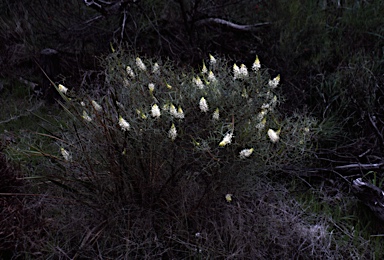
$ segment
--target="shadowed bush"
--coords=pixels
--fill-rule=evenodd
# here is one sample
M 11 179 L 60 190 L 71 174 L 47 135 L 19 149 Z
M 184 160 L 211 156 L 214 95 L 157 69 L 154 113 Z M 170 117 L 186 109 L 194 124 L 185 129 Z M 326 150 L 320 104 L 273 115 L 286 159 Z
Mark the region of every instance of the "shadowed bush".
M 66 102 L 61 105 L 73 119 L 48 136 L 55 141 L 48 150 L 35 148 L 34 154 L 48 158 L 51 163 L 41 168 L 45 180 L 63 189 L 62 195 L 73 201 L 72 206 L 51 208 L 64 216 L 59 235 L 51 234 L 50 240 L 56 241 L 48 253 L 54 255 L 67 255 L 71 257 L 93 257 L 100 255 L 117 258 L 198 257 L 308 257 L 321 258 L 334 255 L 332 238 L 326 221 L 317 220 L 312 225 L 300 212 L 298 203 L 287 195 L 287 190 L 275 181 L 281 169 L 288 165 L 302 165 L 310 159 L 312 154 L 311 146 L 316 143 L 321 126 L 314 118 L 297 114 L 291 117 L 283 117 L 277 110 L 280 99 L 279 90 L 280 75 L 270 76 L 267 69 L 261 68 L 258 57 L 249 71 L 245 65 L 229 65 L 226 61 L 212 57 L 203 63 L 199 72 L 185 72 L 165 62 L 142 59 L 117 50 L 104 59 L 105 85 L 101 90 L 82 95 L 62 85 L 57 88 Z M 59 149 L 61 154 L 45 151 Z M 280 176 L 280 183 L 289 178 Z

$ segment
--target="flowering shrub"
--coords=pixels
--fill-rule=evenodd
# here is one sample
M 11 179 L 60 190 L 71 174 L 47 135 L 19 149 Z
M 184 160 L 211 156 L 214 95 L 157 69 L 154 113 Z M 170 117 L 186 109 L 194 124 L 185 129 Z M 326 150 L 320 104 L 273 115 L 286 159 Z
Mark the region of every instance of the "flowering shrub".
M 195 207 L 214 190 L 222 192 L 222 199 L 230 190 L 221 190 L 230 187 L 229 183 L 234 183 L 233 177 L 245 167 L 252 170 L 251 174 L 261 174 L 283 165 L 301 163 L 309 148 L 315 132 L 316 121 L 309 117 L 297 116 L 283 119 L 278 111 L 280 74 L 271 79 L 267 69 L 262 69 L 258 56 L 250 70 L 243 64 L 228 65 L 225 61 L 209 56 L 208 66 L 204 63 L 200 72 L 187 74 L 169 65 L 126 55 L 122 52 L 115 52 L 105 59 L 105 80 L 107 91 L 105 95 L 96 101 L 93 96 L 71 99 L 66 96 L 71 91 L 61 85 L 57 88 L 67 102 L 64 106 L 76 119 L 75 127 L 65 135 L 59 145 L 66 171 L 70 170 L 73 178 L 92 183 L 97 189 L 113 196 L 119 196 L 122 201 L 132 201 L 152 206 L 179 189 L 178 184 L 188 180 L 205 183 L 199 187 L 200 193 L 197 197 L 189 198 L 191 208 Z
M 215 222 L 222 207 L 235 207 L 241 201 L 250 201 L 250 194 L 259 196 L 269 177 L 288 166 L 302 165 L 311 153 L 311 146 L 317 136 L 318 126 L 313 118 L 296 114 L 285 118 L 277 109 L 281 99 L 279 92 L 281 88 L 279 75 L 270 76 L 257 57 L 252 65 L 232 64 L 211 55 L 199 71 L 187 73 L 169 64 L 127 55 L 122 51 L 116 51 L 104 59 L 105 79 L 104 89 L 79 95 L 69 86 L 59 85 L 57 89 L 64 100 L 61 104 L 73 120 L 61 122 L 59 130 L 52 135 L 41 134 L 53 138 L 56 152 L 38 151 L 32 153 L 49 157 L 46 179 L 57 185 L 89 209 L 83 213 L 90 227 L 102 218 L 107 222 L 104 237 L 106 245 L 111 235 L 121 244 L 128 239 L 133 242 L 126 251 L 135 250 L 136 244 L 147 245 L 147 241 L 155 241 L 149 247 L 159 252 L 173 248 L 178 252 L 181 242 L 168 239 L 177 233 L 183 243 L 197 239 L 192 234 L 221 225 Z M 186 255 L 169 255 L 181 259 L 191 252 L 183 247 Z M 244 209 L 244 212 L 255 212 L 255 209 Z M 258 205 L 257 200 L 248 205 Z M 219 233 L 216 241 L 222 241 Z M 218 219 L 226 219 L 223 214 Z M 228 255 L 232 248 L 227 248 Z M 39 170 L 44 171 L 41 164 Z M 245 238 L 239 244 L 244 244 Z

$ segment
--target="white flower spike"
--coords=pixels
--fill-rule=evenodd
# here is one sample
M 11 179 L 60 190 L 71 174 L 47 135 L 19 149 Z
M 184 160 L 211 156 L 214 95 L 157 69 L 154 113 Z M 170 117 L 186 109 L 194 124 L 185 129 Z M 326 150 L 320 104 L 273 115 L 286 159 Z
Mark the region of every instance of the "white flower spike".
M 120 126 L 122 131 L 129 131 L 130 129 L 130 124 L 121 116 L 119 116 L 119 126 Z
M 168 137 L 173 141 L 176 139 L 177 135 L 177 131 L 175 126 L 172 122 L 172 125 L 168 133 Z
M 217 82 L 217 80 L 215 76 L 212 71 L 209 71 L 208 77 L 207 77 L 210 82 L 215 83 Z
M 157 104 L 154 104 L 152 107 L 151 111 L 152 115 L 152 117 L 158 118 L 159 116 L 160 118 L 161 113 L 159 108 Z
M 264 129 L 266 124 L 266 118 L 265 117 L 260 121 L 262 122 L 260 122 L 256 125 L 256 129 L 258 129 L 260 131 Z
M 208 71 L 206 66 L 204 62 L 203 63 L 203 67 L 201 72 L 203 73 L 201 74 L 206 74 Z
M 135 79 L 135 74 L 130 66 L 127 66 L 126 69 L 126 71 L 129 77 L 133 79 L 134 77 Z
M 149 91 L 151 95 L 153 94 L 155 87 L 156 86 L 152 83 L 149 83 L 148 86 Z
M 157 62 L 153 65 L 152 72 L 152 73 L 158 76 L 160 75 L 160 67 L 158 63 Z
M 269 80 L 269 83 L 268 83 L 271 88 L 273 89 L 277 87 L 279 83 L 280 79 L 280 74 L 276 76 L 273 80 Z
M 232 202 L 232 194 L 227 194 L 226 193 L 225 198 L 228 203 Z
M 220 115 L 219 110 L 219 108 L 216 108 L 212 116 L 212 119 L 215 120 L 219 120 Z
M 62 147 L 61 146 L 60 151 L 63 157 L 66 161 L 70 161 L 72 158 L 72 157 L 69 152 Z
M 178 113 L 176 108 L 172 103 L 169 107 L 169 111 L 170 113 L 173 117 L 177 117 L 178 115 Z
M 91 101 L 92 105 L 96 111 L 101 112 L 102 111 L 102 107 L 94 100 Z
M 184 113 L 181 107 L 179 105 L 177 113 L 176 118 L 183 119 L 184 119 L 185 115 L 184 117 Z
M 244 149 L 240 152 L 239 157 L 242 159 L 246 159 L 244 158 L 250 157 L 251 153 L 252 154 L 254 150 L 254 148 L 249 148 L 251 149 Z
M 216 59 L 214 58 L 215 57 L 210 54 L 209 55 L 210 61 L 210 65 L 213 66 L 217 63 Z
M 92 118 L 88 115 L 86 111 L 83 110 L 82 118 L 86 121 L 89 122 L 93 121 L 92 120 Z
M 142 71 L 146 71 L 147 69 L 145 65 L 139 57 L 137 57 L 136 60 L 136 64 L 138 68 Z
M 200 100 L 199 105 L 201 112 L 205 112 L 204 113 L 208 111 L 209 108 L 207 102 L 203 96 Z
M 234 79 L 235 79 L 239 78 L 241 74 L 240 72 L 240 68 L 235 64 L 233 65 L 233 69 Z
M 205 86 L 204 85 L 202 81 L 198 75 L 197 77 L 193 79 L 194 84 L 196 85 L 198 89 L 204 89 Z
M 68 90 L 68 88 L 67 88 L 61 84 L 59 84 L 58 87 L 58 89 L 61 93 L 66 94 Z
M 245 78 L 248 77 L 248 72 L 247 67 L 243 64 L 241 64 L 240 68 L 240 72 L 241 78 Z
M 260 71 L 258 70 L 262 67 L 261 66 L 258 56 L 256 54 L 256 58 L 252 66 L 252 70 L 255 72 Z
M 227 145 L 228 144 L 230 144 L 233 136 L 233 133 L 227 133 L 223 139 L 219 144 L 220 147 L 223 147 Z
M 273 131 L 275 130 L 269 129 L 268 132 L 267 132 L 270 139 L 272 143 L 276 143 L 278 142 L 280 138 L 279 135 L 279 131 L 277 132 Z

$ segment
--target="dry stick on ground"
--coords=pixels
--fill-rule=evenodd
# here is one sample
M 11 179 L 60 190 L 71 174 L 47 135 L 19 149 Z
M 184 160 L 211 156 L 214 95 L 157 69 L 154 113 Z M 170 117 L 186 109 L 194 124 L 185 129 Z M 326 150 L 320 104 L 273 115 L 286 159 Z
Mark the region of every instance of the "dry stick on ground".
M 266 22 L 249 25 L 242 25 L 238 24 L 219 18 L 208 18 L 197 21 L 195 24 L 198 26 L 203 25 L 214 24 L 219 25 L 223 25 L 236 30 L 245 31 L 250 31 L 254 30 L 259 27 L 268 25 L 272 24 L 270 22 Z

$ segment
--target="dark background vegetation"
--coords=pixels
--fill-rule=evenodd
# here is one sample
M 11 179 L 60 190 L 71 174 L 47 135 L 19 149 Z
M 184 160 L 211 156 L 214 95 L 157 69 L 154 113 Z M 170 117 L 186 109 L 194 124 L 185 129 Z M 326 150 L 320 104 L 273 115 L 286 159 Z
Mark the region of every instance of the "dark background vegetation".
M 40 67 L 44 66 L 41 51 L 48 48 L 58 51 L 59 66 L 52 80 L 56 83 L 62 83 L 77 89 L 100 89 L 104 79 L 100 61 L 114 49 L 124 48 L 143 57 L 156 57 L 164 61 L 170 60 L 182 68 L 198 68 L 209 53 L 250 67 L 257 54 L 263 66 L 271 68 L 270 75 L 281 74 L 282 91 L 286 100 L 282 105 L 284 114 L 289 115 L 301 110 L 315 117 L 325 124 L 331 124 L 338 130 L 318 142 L 316 169 L 323 168 L 324 172 L 317 171 L 312 180 L 330 180 L 334 187 L 348 191 L 346 180 L 367 174 L 369 169 L 383 179 L 382 171 L 384 143 L 384 1 L 379 0 L 345 1 L 324 1 L 276 0 L 268 1 L 216 0 L 212 1 L 190 0 L 167 1 L 155 0 L 86 1 L 74 0 L 65 1 L 51 0 L 14 1 L 2 0 L 0 7 L 0 108 L 10 101 L 8 97 L 27 94 L 35 101 L 36 91 L 45 91 L 44 82 L 46 78 Z M 1 153 L 0 164 L 1 179 L 0 192 L 7 193 L 23 192 L 22 183 L 15 178 L 20 172 Z M 21 215 L 27 215 L 29 208 L 23 208 L 25 200 L 18 197 L 7 199 L 0 197 L 1 207 L 0 223 L 11 214 L 17 214 L 13 226 L 20 226 Z M 369 165 L 367 170 L 356 165 L 334 173 L 335 167 L 358 163 Z M 27 222 L 24 233 L 32 234 L 36 220 L 32 216 Z M 0 153 L 14 140 L 9 134 L 1 140 Z M 15 241 L 9 238 L 1 240 L 2 233 L 13 234 L 15 240 L 20 229 L 0 232 L 0 241 Z M 24 245 L 12 245 L 4 242 L 0 247 L 9 252 Z M 217 18 L 234 23 L 231 25 L 215 22 L 211 18 Z M 3 122 L 2 131 L 16 130 Z M 1 114 L 0 121 L 6 122 L 5 114 Z M 236 27 L 236 25 L 252 25 L 247 27 Z

